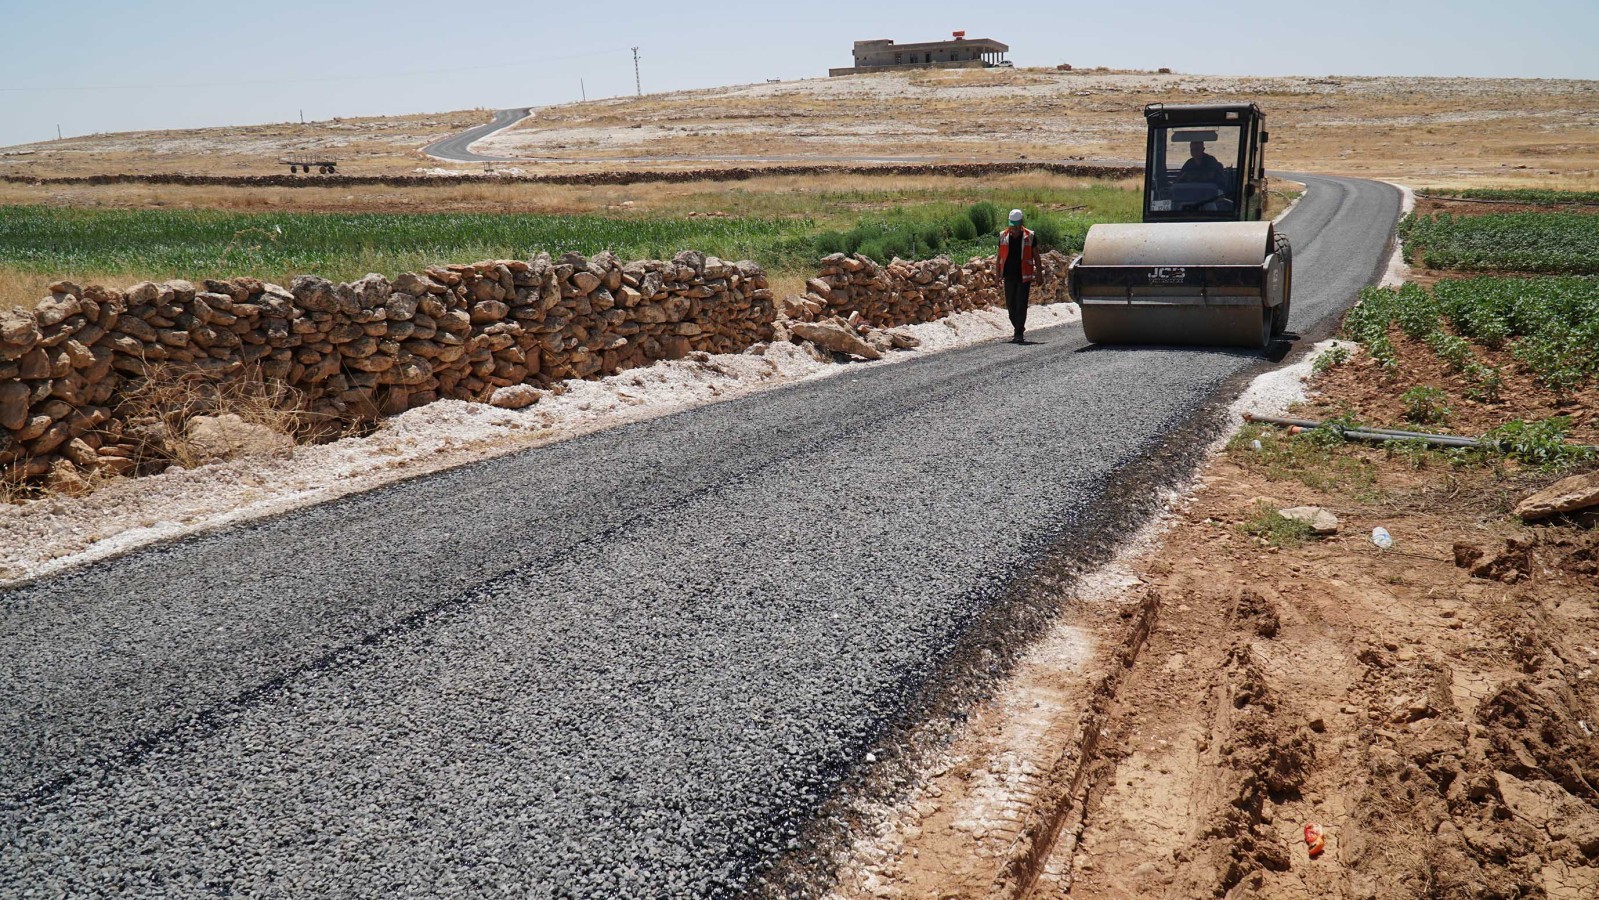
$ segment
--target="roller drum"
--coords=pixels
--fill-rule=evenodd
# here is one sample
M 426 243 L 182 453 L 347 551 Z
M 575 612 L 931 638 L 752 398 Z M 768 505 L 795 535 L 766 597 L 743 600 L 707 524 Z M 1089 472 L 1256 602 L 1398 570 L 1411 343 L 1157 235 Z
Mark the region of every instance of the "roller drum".
M 1089 230 L 1082 257 L 1073 264 L 1070 279 L 1071 296 L 1081 305 L 1084 334 L 1093 343 L 1162 344 L 1264 348 L 1286 319 L 1278 312 L 1288 294 L 1286 261 L 1278 256 L 1279 243 L 1286 244 L 1269 222 L 1097 225 Z

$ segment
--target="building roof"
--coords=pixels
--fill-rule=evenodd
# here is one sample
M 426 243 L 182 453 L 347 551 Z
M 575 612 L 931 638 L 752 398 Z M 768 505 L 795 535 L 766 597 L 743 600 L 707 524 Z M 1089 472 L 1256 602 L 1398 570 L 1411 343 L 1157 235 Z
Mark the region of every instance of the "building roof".
M 917 51 L 947 48 L 953 46 L 972 47 L 995 52 L 1008 52 L 1008 45 L 991 39 L 972 38 L 970 39 L 954 39 L 938 41 L 903 44 L 897 44 L 892 40 L 884 39 L 854 42 L 854 49 L 858 51 L 865 49 L 890 49 L 906 51 Z

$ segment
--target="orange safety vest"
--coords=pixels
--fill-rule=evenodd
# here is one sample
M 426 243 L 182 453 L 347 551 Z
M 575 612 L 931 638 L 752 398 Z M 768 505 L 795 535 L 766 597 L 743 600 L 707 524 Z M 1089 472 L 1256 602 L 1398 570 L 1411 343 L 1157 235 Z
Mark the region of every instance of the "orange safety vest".
M 1030 282 L 1034 280 L 1036 268 L 1036 258 L 1034 242 L 1034 232 L 1022 226 L 1022 244 L 1021 277 L 1023 282 Z M 996 279 L 1003 279 L 1005 266 L 1008 257 L 1010 232 L 1008 228 L 1000 233 L 998 252 L 996 263 Z

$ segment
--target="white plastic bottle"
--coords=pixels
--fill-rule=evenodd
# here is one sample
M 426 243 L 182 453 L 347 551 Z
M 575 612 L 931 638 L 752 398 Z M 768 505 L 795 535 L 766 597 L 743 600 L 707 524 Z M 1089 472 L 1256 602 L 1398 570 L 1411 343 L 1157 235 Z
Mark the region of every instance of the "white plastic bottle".
M 1391 548 L 1393 544 L 1393 539 L 1389 533 L 1385 528 L 1379 526 L 1373 529 L 1371 537 L 1372 542 L 1380 549 L 1385 550 Z

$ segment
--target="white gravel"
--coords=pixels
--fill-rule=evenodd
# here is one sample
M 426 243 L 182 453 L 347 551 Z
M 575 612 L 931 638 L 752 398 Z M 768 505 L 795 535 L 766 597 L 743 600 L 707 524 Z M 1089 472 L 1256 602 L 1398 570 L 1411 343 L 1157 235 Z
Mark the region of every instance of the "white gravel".
M 439 401 L 387 420 L 374 434 L 300 447 L 281 457 L 250 457 L 138 479 L 121 479 L 84 498 L 59 496 L 18 505 L 0 505 L 0 586 L 119 554 L 151 543 L 279 513 L 486 458 L 561 441 L 611 427 L 792 384 L 994 340 L 1011 333 L 1005 310 L 993 307 L 902 329 L 922 340 L 920 349 L 893 353 L 880 362 L 843 365 L 820 362 L 796 344 L 767 345 L 762 353 L 725 354 L 661 363 L 596 381 L 567 382 L 567 392 L 519 412 L 452 400 Z M 1028 326 L 1036 330 L 1078 320 L 1073 303 L 1033 306 Z

